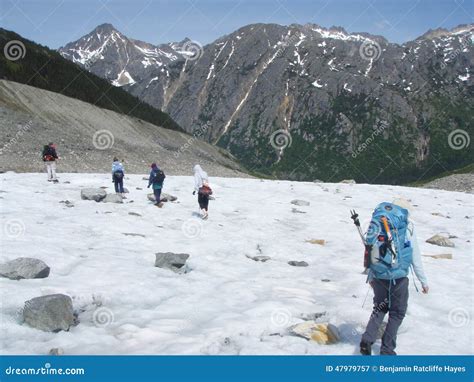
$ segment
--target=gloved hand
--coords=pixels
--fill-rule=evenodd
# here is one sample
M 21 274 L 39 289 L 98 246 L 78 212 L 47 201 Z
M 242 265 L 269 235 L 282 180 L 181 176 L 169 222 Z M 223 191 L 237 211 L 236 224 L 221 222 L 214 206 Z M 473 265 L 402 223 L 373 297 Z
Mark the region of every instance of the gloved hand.
M 422 293 L 427 294 L 428 294 L 429 290 L 429 286 L 427 285 L 422 285 Z
M 150 185 L 148 185 L 147 188 L 150 188 Z
M 196 193 L 195 189 L 193 192 L 193 195 L 197 194 Z

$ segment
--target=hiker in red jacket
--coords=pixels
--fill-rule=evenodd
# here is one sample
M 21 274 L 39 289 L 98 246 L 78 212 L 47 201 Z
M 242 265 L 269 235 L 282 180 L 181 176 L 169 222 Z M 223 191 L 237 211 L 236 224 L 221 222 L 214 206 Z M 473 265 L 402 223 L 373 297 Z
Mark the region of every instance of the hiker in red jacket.
M 42 154 L 42 158 L 45 164 L 46 169 L 48 177 L 48 182 L 58 183 L 56 175 L 56 160 L 59 159 L 56 150 L 56 145 L 51 142 L 49 144 L 44 146 Z

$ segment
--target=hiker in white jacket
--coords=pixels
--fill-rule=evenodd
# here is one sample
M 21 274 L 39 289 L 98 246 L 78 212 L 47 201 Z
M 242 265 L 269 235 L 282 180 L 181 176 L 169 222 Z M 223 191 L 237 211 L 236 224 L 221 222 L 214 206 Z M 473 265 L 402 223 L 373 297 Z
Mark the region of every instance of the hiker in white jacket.
M 198 164 L 193 167 L 195 184 L 193 194 L 194 195 L 198 192 L 198 201 L 201 212 L 201 216 L 204 220 L 208 218 L 208 211 L 209 197 L 212 192 L 209 186 L 209 181 L 208 174 Z

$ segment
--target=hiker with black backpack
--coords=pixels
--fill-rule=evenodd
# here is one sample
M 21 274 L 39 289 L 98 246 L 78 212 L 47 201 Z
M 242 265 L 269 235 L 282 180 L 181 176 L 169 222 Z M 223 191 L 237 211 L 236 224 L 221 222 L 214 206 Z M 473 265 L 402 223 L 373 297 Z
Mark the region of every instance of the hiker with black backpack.
M 122 164 L 118 159 L 117 157 L 114 157 L 112 165 L 112 182 L 114 183 L 115 191 L 118 194 L 124 198 L 125 198 L 124 193 L 124 188 L 123 184 L 124 176 L 124 168 Z
M 151 167 L 151 171 L 149 176 L 149 180 L 148 189 L 151 185 L 154 193 L 155 201 L 155 206 L 162 208 L 163 204 L 161 201 L 161 192 L 163 187 L 163 183 L 166 177 L 164 173 L 156 164 L 157 163 L 152 163 Z
M 59 159 L 56 150 L 56 145 L 52 142 L 48 143 L 50 144 L 44 146 L 42 153 L 42 158 L 45 165 L 48 178 L 48 182 L 58 183 L 56 175 L 56 160 Z
M 212 190 L 209 185 L 209 180 L 208 175 L 198 164 L 193 167 L 194 174 L 195 186 L 193 193 L 194 196 L 198 192 L 198 202 L 201 213 L 201 218 L 205 221 L 208 217 L 208 211 L 209 199 L 212 194 Z
M 380 355 L 396 355 L 395 349 L 396 345 L 397 333 L 406 313 L 408 304 L 408 290 L 409 282 L 408 275 L 411 268 L 421 284 L 422 292 L 426 295 L 429 290 L 427 279 L 424 272 L 414 226 L 409 217 L 412 208 L 409 202 L 403 199 L 396 199 L 391 203 L 382 203 L 377 206 L 372 215 L 372 219 L 365 237 L 361 234 L 359 221 L 354 210 L 352 217 L 364 242 L 365 248 L 364 265 L 368 270 L 368 280 L 374 292 L 374 307 L 365 331 L 362 336 L 360 344 L 360 354 L 365 355 L 372 355 L 371 348 L 376 339 L 378 331 L 386 314 L 390 314 L 382 339 Z M 413 279 L 417 291 L 416 283 Z

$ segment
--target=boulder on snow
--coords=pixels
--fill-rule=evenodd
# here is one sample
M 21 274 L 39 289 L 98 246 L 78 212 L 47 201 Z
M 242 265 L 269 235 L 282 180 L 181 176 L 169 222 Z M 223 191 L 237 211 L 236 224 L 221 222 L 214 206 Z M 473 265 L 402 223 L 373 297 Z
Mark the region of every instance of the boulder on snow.
M 304 211 L 299 210 L 296 208 L 292 208 L 291 212 L 294 213 L 306 214 L 306 212 Z
M 337 327 L 331 324 L 327 323 L 317 323 L 313 321 L 305 321 L 305 322 L 295 325 L 289 329 L 290 333 L 296 336 L 302 337 L 308 340 L 314 341 L 321 345 L 325 345 L 334 344 L 340 341 L 340 336 Z
M 163 268 L 173 270 L 171 271 L 178 272 L 185 271 L 185 265 L 187 260 L 190 256 L 189 254 L 168 252 L 166 253 L 156 253 L 155 263 L 155 267 Z
M 306 240 L 307 243 L 320 245 L 323 246 L 324 246 L 326 242 L 325 241 L 324 239 L 312 239 L 310 240 Z
M 454 243 L 444 236 L 439 234 L 437 234 L 426 240 L 426 242 L 431 244 L 446 247 L 455 247 Z
M 52 355 L 53 355 L 57 356 L 62 355 L 64 354 L 64 350 L 63 349 L 59 347 L 60 348 L 54 348 L 50 349 L 49 353 L 47 354 Z
M 304 261 L 289 261 L 288 264 L 292 266 L 301 267 L 307 267 L 308 265 L 308 263 Z
M 304 200 L 294 199 L 296 200 L 292 200 L 291 203 L 292 204 L 299 206 L 309 206 L 310 204 L 310 202 Z
M 28 279 L 45 278 L 49 276 L 50 270 L 49 266 L 41 260 L 35 258 L 22 257 L 12 260 L 0 265 L 0 277 L 8 278 L 12 280 Z
M 447 254 L 442 254 L 428 255 L 424 255 L 422 256 L 429 257 L 436 259 L 453 259 L 453 255 L 449 253 L 445 253 Z
M 161 201 L 164 202 L 173 202 L 177 200 L 178 199 L 177 197 L 166 193 L 162 193 L 161 196 Z
M 100 188 L 86 188 L 81 190 L 81 199 L 86 200 L 93 200 L 97 202 L 99 202 L 107 196 L 107 195 L 106 191 Z
M 26 301 L 23 311 L 23 317 L 25 322 L 32 327 L 43 331 L 56 332 L 63 330 L 67 331 L 74 323 L 74 318 L 72 301 L 69 296 L 61 294 L 53 294 L 44 296 L 37 297 L 30 300 Z
M 119 194 L 107 194 L 105 198 L 102 201 L 102 202 L 107 203 L 123 203 L 123 197 Z
M 347 180 L 343 180 L 339 183 L 348 184 L 356 184 L 356 181 L 353 179 L 345 179 Z
M 255 261 L 260 262 L 265 262 L 271 259 L 271 257 L 262 255 L 253 256 L 249 255 L 246 255 L 246 257 Z
M 177 197 L 166 193 L 162 193 L 160 197 L 162 199 L 159 201 L 164 202 L 172 202 L 177 200 Z M 149 193 L 151 194 L 147 194 L 148 201 L 149 200 L 153 202 L 157 202 L 153 193 Z

